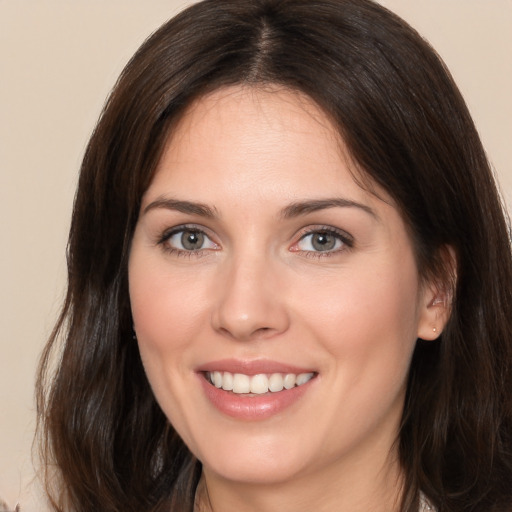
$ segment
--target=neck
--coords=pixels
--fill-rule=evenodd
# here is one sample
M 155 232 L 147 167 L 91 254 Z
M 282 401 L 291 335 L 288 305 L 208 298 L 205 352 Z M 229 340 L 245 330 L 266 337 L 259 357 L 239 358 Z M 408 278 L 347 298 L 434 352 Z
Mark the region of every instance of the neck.
M 330 512 L 334 510 L 342 512 L 390 512 L 399 510 L 403 476 L 395 455 L 389 455 L 379 462 L 374 460 L 372 464 L 366 464 L 359 459 L 341 467 L 337 461 L 322 470 L 301 475 L 291 480 L 269 484 L 238 482 L 224 479 L 204 468 L 202 477 L 197 492 L 195 512 L 272 512 L 276 510 L 283 512 Z

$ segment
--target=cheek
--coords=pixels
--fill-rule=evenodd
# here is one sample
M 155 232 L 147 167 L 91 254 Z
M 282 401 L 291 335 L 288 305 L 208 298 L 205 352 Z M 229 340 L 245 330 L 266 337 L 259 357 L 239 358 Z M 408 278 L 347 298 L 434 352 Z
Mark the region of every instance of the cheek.
M 416 340 L 418 290 L 415 264 L 401 266 L 401 274 L 392 267 L 372 268 L 367 266 L 364 272 L 350 272 L 338 281 L 333 280 L 316 289 L 315 293 L 302 308 L 302 314 L 308 331 L 316 336 L 329 356 L 326 360 L 325 375 L 330 389 L 329 400 L 344 407 L 324 408 L 317 417 L 319 424 L 331 425 L 335 439 L 340 425 L 347 425 L 347 437 L 354 439 L 362 432 L 378 431 L 390 417 L 389 431 L 393 433 L 401 413 L 410 361 Z
M 191 335 L 200 328 L 204 309 L 204 291 L 200 290 L 197 281 L 193 280 L 188 273 L 185 277 L 178 272 L 170 274 L 164 265 L 148 261 L 134 254 L 130 261 L 129 281 L 131 306 L 135 330 L 139 339 L 150 349 L 164 352 L 174 350 L 179 350 L 182 345 L 186 344 Z
M 188 370 L 187 354 L 191 339 L 197 336 L 198 330 L 205 320 L 201 318 L 201 301 L 196 287 L 177 272 L 171 275 L 164 259 L 155 257 L 136 246 L 130 257 L 129 268 L 129 289 L 133 320 L 142 362 L 156 398 L 171 420 L 181 408 L 180 397 L 188 395 L 181 387 Z
M 376 265 L 363 265 L 325 281 L 311 290 L 308 297 L 300 306 L 301 314 L 311 331 L 315 331 L 338 366 L 343 366 L 357 379 L 364 374 L 361 367 L 370 367 L 375 374 L 385 372 L 392 378 L 401 378 L 400 375 L 392 375 L 389 368 L 395 368 L 401 374 L 407 371 L 410 356 L 415 345 L 418 319 L 418 279 L 414 258 L 406 253 L 403 257 Z M 304 293 L 296 293 L 298 297 L 305 297 Z
M 401 340 L 409 340 L 415 337 L 416 326 L 418 314 L 418 291 L 415 268 L 413 266 L 409 272 L 405 269 L 381 273 L 367 273 L 364 280 L 360 279 L 353 283 L 353 293 L 348 301 L 347 308 L 354 325 L 360 330 L 369 330 L 377 334 L 377 338 Z
M 189 388 L 187 384 L 190 373 L 190 367 L 188 353 L 191 339 L 197 335 L 198 330 L 203 323 L 201 303 L 197 288 L 175 272 L 170 276 L 165 264 L 160 264 L 150 257 L 135 251 L 131 256 L 129 267 L 129 289 L 133 319 L 141 358 L 146 374 L 156 399 L 173 425 L 180 427 L 180 431 L 185 442 L 191 446 L 191 441 L 184 413 L 188 406 Z

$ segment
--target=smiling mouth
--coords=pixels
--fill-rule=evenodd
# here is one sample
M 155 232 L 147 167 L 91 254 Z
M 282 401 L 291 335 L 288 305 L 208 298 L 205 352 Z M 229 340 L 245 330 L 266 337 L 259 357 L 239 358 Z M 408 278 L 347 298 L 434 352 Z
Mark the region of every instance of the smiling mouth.
M 248 375 L 240 373 L 235 373 L 216 371 L 208 371 L 204 373 L 206 380 L 219 389 L 238 394 L 243 394 L 249 396 L 256 396 L 268 393 L 275 393 L 301 386 L 305 384 L 317 375 L 315 372 L 302 373 L 298 374 L 288 373 L 279 373 Z

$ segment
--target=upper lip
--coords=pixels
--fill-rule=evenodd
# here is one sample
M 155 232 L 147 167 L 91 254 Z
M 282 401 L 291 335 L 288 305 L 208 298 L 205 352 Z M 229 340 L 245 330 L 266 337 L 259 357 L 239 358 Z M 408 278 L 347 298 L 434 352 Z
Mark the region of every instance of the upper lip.
M 286 373 L 298 374 L 314 372 L 311 368 L 300 367 L 276 361 L 260 359 L 262 360 L 223 359 L 205 363 L 199 366 L 196 370 L 198 372 L 204 372 L 223 371 L 231 373 L 238 373 L 247 375 L 268 374 L 279 373 L 288 374 Z

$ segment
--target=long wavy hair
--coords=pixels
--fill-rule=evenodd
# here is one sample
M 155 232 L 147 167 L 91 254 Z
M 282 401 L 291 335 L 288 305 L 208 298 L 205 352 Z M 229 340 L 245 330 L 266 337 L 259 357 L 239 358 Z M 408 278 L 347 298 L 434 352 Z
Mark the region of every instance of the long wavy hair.
M 396 442 L 405 479 L 400 507 L 401 512 L 417 512 L 421 491 L 440 512 L 512 511 L 512 260 L 508 223 L 482 145 L 465 104 L 447 69 L 431 47 L 404 21 L 370 0 L 207 0 L 189 7 L 153 34 L 129 62 L 108 99 L 85 153 L 75 200 L 68 247 L 68 289 L 61 315 L 42 355 L 37 386 L 39 433 L 49 495 L 54 511 L 95 512 L 191 511 L 201 467 L 159 409 L 148 383 L 133 336 L 127 280 L 127 260 L 142 197 L 152 178 L 164 144 L 180 116 L 195 99 L 216 89 L 235 84 L 261 86 L 276 84 L 309 95 L 330 118 L 363 173 L 363 182 L 378 184 L 394 199 L 410 230 L 421 276 L 447 276 L 450 272 L 441 253 L 449 245 L 455 254 L 457 275 L 453 282 L 452 314 L 437 342 L 417 342 L 411 366 L 401 428 Z

